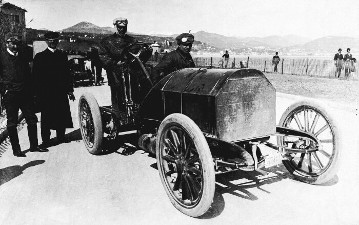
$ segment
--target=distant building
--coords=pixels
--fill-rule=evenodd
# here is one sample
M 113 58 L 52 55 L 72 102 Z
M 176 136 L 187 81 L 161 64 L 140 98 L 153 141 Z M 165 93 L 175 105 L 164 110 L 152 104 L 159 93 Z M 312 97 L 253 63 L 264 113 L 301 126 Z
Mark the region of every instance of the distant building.
M 155 43 L 151 45 L 151 46 L 153 50 L 152 54 L 153 54 L 157 51 L 159 54 L 160 52 L 161 48 L 160 50 L 160 46 L 157 42 L 153 42 Z
M 4 37 L 7 33 L 11 33 L 15 35 L 17 35 L 22 38 L 23 41 L 27 40 L 26 39 L 26 31 L 25 12 L 27 12 L 25 9 L 21 8 L 10 3 L 2 0 L 0 0 L 0 42 L 2 43 L 4 39 Z

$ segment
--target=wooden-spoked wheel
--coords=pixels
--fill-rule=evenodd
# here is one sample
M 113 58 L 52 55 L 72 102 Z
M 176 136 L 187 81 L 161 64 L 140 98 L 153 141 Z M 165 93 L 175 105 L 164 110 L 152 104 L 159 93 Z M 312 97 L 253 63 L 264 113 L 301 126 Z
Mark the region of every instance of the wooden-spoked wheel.
M 331 180 L 336 174 L 338 169 L 340 156 L 340 145 L 337 128 L 327 112 L 324 108 L 316 104 L 307 102 L 300 102 L 290 106 L 284 113 L 280 119 L 279 126 L 307 132 L 313 135 L 318 141 L 303 139 L 305 138 L 285 136 L 283 137 L 278 137 L 278 144 L 286 147 L 300 149 L 309 149 L 304 153 L 299 153 L 287 152 L 283 161 L 284 165 L 291 174 L 297 179 L 306 183 L 321 184 Z
M 82 137 L 83 140 L 88 151 L 92 154 L 99 154 L 101 151 L 101 146 L 103 138 L 103 133 L 102 120 L 99 106 L 96 100 L 92 94 L 86 93 L 81 96 L 79 100 L 78 111 L 79 125 Z
M 210 207 L 213 200 L 215 188 L 215 176 L 213 160 L 208 144 L 203 134 L 197 125 L 188 117 L 182 114 L 176 113 L 168 116 L 163 120 L 159 128 L 156 144 L 156 156 L 158 168 L 161 180 L 165 190 L 172 204 L 180 211 L 188 216 L 197 217 L 203 215 Z

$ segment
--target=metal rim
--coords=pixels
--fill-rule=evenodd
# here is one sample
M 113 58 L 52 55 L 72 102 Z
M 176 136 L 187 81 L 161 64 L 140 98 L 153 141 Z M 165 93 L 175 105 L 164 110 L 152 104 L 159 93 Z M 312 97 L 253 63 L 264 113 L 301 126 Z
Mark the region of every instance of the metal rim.
M 302 149 L 316 148 L 317 150 L 313 152 L 310 151 L 306 153 L 287 153 L 286 157 L 291 167 L 299 173 L 308 174 L 311 176 L 318 176 L 322 174 L 330 167 L 336 153 L 335 142 L 335 135 L 331 124 L 324 114 L 309 106 L 300 106 L 291 112 L 283 122 L 283 126 L 286 127 L 311 133 L 317 138 L 318 142 L 311 140 L 306 140 L 299 137 L 283 137 L 283 144 Z
M 186 208 L 193 208 L 199 203 L 202 197 L 204 184 L 203 169 L 199 155 L 194 142 L 185 129 L 177 125 L 171 125 L 162 133 L 160 143 L 163 143 L 160 148 L 159 161 L 162 168 L 162 175 L 164 178 L 166 186 L 175 201 L 183 207 Z
M 85 99 L 81 99 L 80 102 L 80 118 L 81 130 L 83 134 L 83 139 L 87 147 L 92 148 L 94 145 L 95 135 L 95 131 L 94 124 L 90 107 L 88 103 Z

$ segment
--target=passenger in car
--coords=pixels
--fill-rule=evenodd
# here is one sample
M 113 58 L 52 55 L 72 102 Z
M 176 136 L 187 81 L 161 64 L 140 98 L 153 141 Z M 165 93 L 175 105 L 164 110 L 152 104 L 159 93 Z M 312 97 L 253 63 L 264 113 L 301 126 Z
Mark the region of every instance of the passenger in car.
M 174 71 L 185 68 L 195 67 L 195 65 L 191 55 L 190 54 L 194 40 L 194 36 L 189 33 L 183 33 L 176 37 L 176 40 L 178 45 L 177 49 L 163 56 L 162 60 L 155 66 L 152 72 L 151 77 L 153 84 L 158 82 L 164 77 Z

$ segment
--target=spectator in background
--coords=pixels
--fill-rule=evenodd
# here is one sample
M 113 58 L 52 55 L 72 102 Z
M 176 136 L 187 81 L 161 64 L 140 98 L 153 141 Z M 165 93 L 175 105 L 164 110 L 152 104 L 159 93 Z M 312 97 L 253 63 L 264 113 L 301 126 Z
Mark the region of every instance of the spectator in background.
M 161 80 L 164 77 L 174 71 L 185 68 L 195 67 L 194 62 L 190 53 L 194 40 L 194 36 L 189 33 L 183 33 L 176 37 L 176 40 L 178 45 L 177 49 L 169 53 L 165 54 L 159 63 L 154 68 L 152 72 L 151 77 L 153 84 L 155 84 Z
M 158 53 L 157 49 L 154 54 L 154 61 L 156 61 L 157 63 L 159 53 Z
M 7 35 L 5 39 L 6 43 L 6 50 L 0 52 L 0 91 L 4 98 L 5 107 L 7 115 L 7 129 L 14 156 L 21 157 L 26 157 L 25 153 L 21 151 L 17 129 L 19 109 L 21 110 L 26 120 L 30 145 L 29 151 L 47 152 L 46 149 L 39 148 L 37 134 L 37 118 L 35 114 L 33 81 L 31 78 L 31 73 L 29 63 L 29 57 L 19 48 L 20 44 L 20 39 L 16 36 Z
M 67 55 L 61 51 L 56 49 L 59 42 L 59 33 L 55 32 L 47 32 L 45 35 L 46 41 L 48 48 L 41 52 L 35 55 L 33 67 L 33 73 L 36 83 L 37 98 L 38 98 L 41 115 L 41 134 L 43 143 L 41 144 L 44 146 L 50 146 L 50 129 L 56 130 L 57 139 L 58 143 L 66 142 L 65 137 L 65 132 L 66 128 L 72 128 L 73 124 L 70 110 L 69 99 L 73 101 L 75 100 L 75 96 L 73 94 L 73 84 Z
M 91 70 L 95 77 L 95 85 L 100 85 L 100 82 L 103 81 L 102 72 L 102 65 L 100 60 L 99 53 L 98 49 L 96 47 L 92 47 L 90 53 L 89 51 L 89 56 L 88 56 L 91 61 Z
M 340 77 L 342 68 L 343 66 L 343 56 L 341 52 L 342 52 L 342 50 L 340 47 L 338 50 L 338 54 L 337 52 L 334 57 L 334 61 L 336 68 L 335 77 L 338 78 Z
M 356 59 L 352 57 L 352 53 L 351 55 L 350 50 L 352 49 L 348 48 L 347 47 L 347 52 L 344 56 L 344 58 L 345 66 L 344 64 L 345 70 L 345 79 L 348 79 L 350 74 L 355 71 L 354 63 L 356 62 Z
M 277 53 L 276 51 L 275 56 L 273 56 L 272 60 L 272 64 L 274 67 L 274 72 L 278 72 L 278 71 L 277 67 L 280 61 L 280 57 L 278 55 L 278 51 Z
M 227 68 L 229 60 L 229 54 L 227 50 L 226 49 L 225 54 L 223 54 L 222 58 L 224 58 L 224 68 Z

